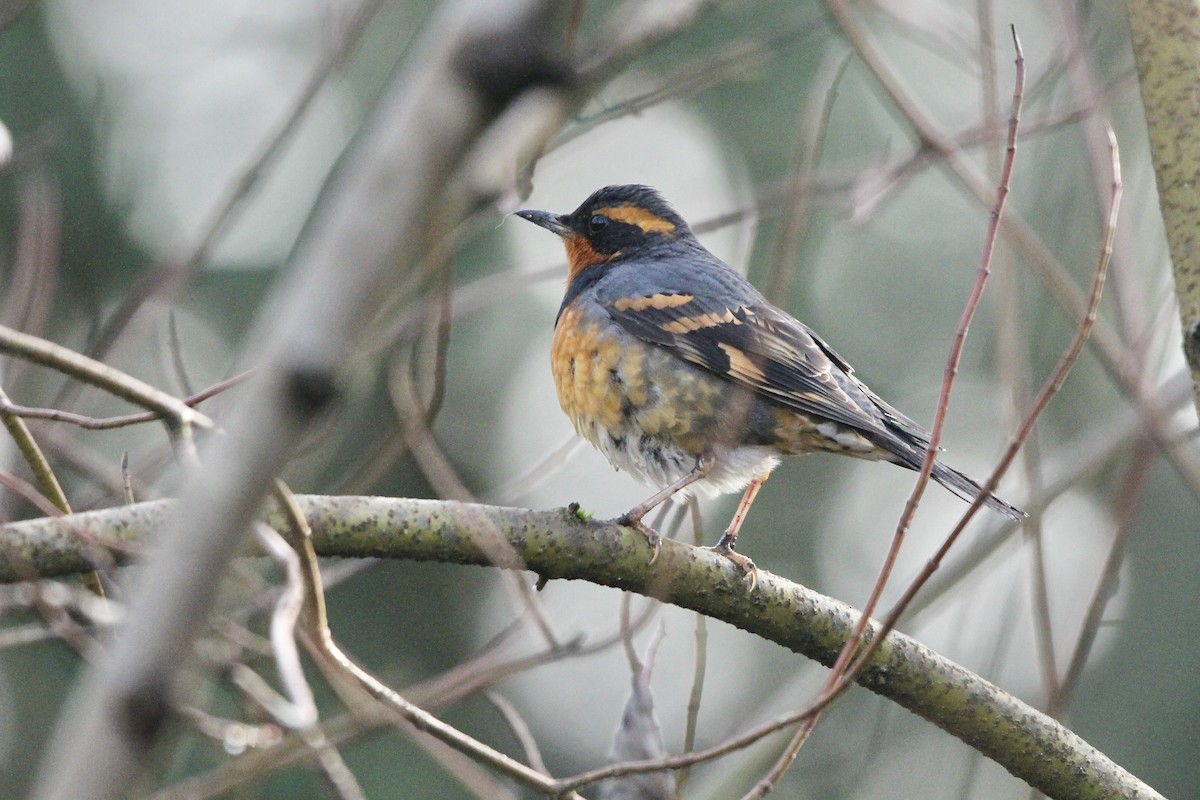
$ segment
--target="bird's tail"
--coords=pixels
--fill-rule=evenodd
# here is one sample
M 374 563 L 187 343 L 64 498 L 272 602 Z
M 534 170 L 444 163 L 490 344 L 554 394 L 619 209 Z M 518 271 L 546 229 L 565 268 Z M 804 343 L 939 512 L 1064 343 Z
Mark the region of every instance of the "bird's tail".
M 982 487 L 970 477 L 937 461 L 932 472 L 932 478 L 955 494 L 969 502 L 974 500 L 982 491 Z M 1002 514 L 1013 521 L 1019 521 L 1027 517 L 1026 513 L 992 494 L 983 502 L 986 506 Z

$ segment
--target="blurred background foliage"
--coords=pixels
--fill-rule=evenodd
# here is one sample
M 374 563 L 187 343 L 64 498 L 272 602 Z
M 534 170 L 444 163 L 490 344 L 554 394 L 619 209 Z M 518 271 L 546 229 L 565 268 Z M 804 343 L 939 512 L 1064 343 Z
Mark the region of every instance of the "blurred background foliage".
M 524 206 L 567 212 L 602 184 L 637 182 L 658 186 L 717 252 L 840 350 L 872 388 L 918 420 L 929 423 L 955 325 L 978 264 L 989 211 L 921 141 L 821 2 L 718 2 L 680 35 L 646 53 L 599 90 L 538 161 L 529 198 L 504 196 L 454 229 L 451 257 L 397 283 L 354 366 L 349 402 L 296 458 L 286 477 L 297 491 L 476 498 L 542 508 L 578 501 L 600 517 L 616 516 L 647 493 L 574 438 L 554 399 L 547 350 L 565 273 L 559 242 L 506 214 Z M 1030 525 L 1005 533 L 993 518 L 978 520 L 955 562 L 959 579 L 942 583 L 904 630 L 1037 706 L 1049 704 L 1070 659 L 1114 541 L 1126 552 L 1096 639 L 1062 715 L 1081 735 L 1167 796 L 1187 796 L 1200 781 L 1194 748 L 1200 734 L 1200 645 L 1193 634 L 1200 554 L 1194 411 L 1186 394 L 1164 388 L 1183 372 L 1169 271 L 1122 3 L 1004 0 L 850 3 L 891 72 L 994 185 L 1013 86 L 1010 22 L 1020 31 L 1030 74 L 1010 208 L 1080 288 L 1090 285 L 1108 201 L 1107 157 L 1095 135 L 1108 121 L 1121 145 L 1126 191 L 1101 325 L 1122 347 L 1115 364 L 1087 350 L 1000 493 L 1034 513 Z M 14 160 L 0 171 L 1 322 L 81 350 L 184 397 L 233 373 L 248 325 L 272 281 L 285 279 L 288 253 L 337 159 L 434 3 L 380 2 L 358 34 L 353 0 L 174 2 L 9 2 L 0 41 L 0 118 L 15 140 Z M 503 576 L 475 568 L 385 563 L 332 566 L 331 623 L 347 650 L 402 691 L 463 661 L 508 624 L 519 610 Z M 767 484 L 742 534 L 758 565 L 860 606 L 865 597 L 913 478 L 902 470 L 818 456 L 786 463 Z M 971 331 L 944 439 L 949 462 L 984 477 L 1075 327 L 1012 237 L 1002 235 L 985 304 Z M 780 797 L 1028 797 L 1027 788 L 956 740 L 865 692 L 852 693 L 828 715 L 779 790 Z M 494 687 L 521 710 L 555 775 L 602 763 L 629 689 L 628 665 L 619 647 L 526 670 Z M 29 635 L 41 619 L 7 593 L 0 653 L 0 797 L 21 797 L 80 659 L 56 635 Z M 708 676 L 697 741 L 702 747 L 803 703 L 823 679 L 825 670 L 717 622 L 708 624 Z M 77 510 L 120 503 L 120 456 L 127 451 L 138 498 L 170 496 L 178 479 L 158 427 L 92 432 L 33 422 Z M 356 739 L 342 751 L 369 797 L 476 797 L 407 735 L 386 728 Z M 669 751 L 680 750 L 694 655 L 692 615 L 666 608 L 638 636 L 664 631 L 652 684 Z M 597 641 L 617 629 L 619 592 L 555 582 L 537 597 L 557 638 Z M 102 416 L 126 411 L 120 403 L 42 370 L 3 360 L 2 385 L 17 402 Z M 775 756 L 778 738 L 695 772 L 687 796 L 719 798 L 742 792 Z M 963 507 L 936 487 L 927 495 L 897 573 L 898 586 L 917 570 Z M 161 784 L 220 767 L 240 746 L 191 732 L 162 766 Z M 478 692 L 437 712 L 514 755 L 520 747 L 496 710 Z M 322 791 L 314 769 L 302 764 L 230 789 L 225 797 L 298 797 Z M 255 599 L 274 570 L 249 561 L 231 583 L 223 608 L 260 634 L 265 621 Z M 244 714 L 209 651 L 193 675 L 205 714 L 234 718 Z M 563 3 L 582 11 L 573 47 L 583 52 L 629 10 L 609 2 Z M 1161 399 L 1173 460 L 1132 415 L 1131 385 Z M 704 541 L 714 542 L 735 498 L 704 503 Z M 263 149 L 273 154 L 244 198 L 234 187 Z M 2 495 L 6 520 L 38 515 L 15 494 Z M 282 119 L 299 108 L 299 124 L 280 146 L 267 147 Z M 238 396 L 236 387 L 203 407 L 216 418 Z M 25 475 L 19 456 L 3 441 L 4 470 Z M 228 632 L 214 625 L 207 650 L 229 648 Z M 535 648 L 540 637 L 526 630 L 505 646 Z M 309 105 L 297 105 L 308 84 L 319 87 Z M 349 55 L 330 69 L 329 54 L 345 46 Z M 230 223 L 206 234 L 224 208 Z

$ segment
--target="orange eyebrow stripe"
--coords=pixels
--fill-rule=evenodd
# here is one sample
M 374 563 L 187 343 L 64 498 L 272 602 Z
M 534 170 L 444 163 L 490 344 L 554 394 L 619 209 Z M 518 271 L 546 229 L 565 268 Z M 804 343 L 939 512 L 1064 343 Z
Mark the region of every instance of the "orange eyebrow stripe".
M 672 294 L 658 293 L 650 296 L 630 297 L 621 298 L 614 302 L 614 308 L 619 312 L 634 311 L 642 311 L 648 308 L 658 310 L 676 307 L 687 304 L 693 300 L 695 296 L 684 294 Z
M 673 223 L 641 207 L 630 205 L 596 209 L 595 213 L 605 216 L 611 219 L 635 225 L 646 233 L 654 232 L 668 234 L 674 233 L 676 227 Z

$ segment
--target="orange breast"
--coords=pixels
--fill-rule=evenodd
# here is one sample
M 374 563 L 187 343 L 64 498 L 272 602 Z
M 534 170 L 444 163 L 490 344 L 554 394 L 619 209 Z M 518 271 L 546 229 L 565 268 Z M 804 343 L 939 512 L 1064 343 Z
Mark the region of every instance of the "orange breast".
M 705 451 L 722 426 L 727 411 L 726 396 L 730 385 L 655 347 L 644 344 L 613 325 L 608 326 L 588 317 L 576 307 L 570 305 L 559 318 L 552 345 L 552 369 L 560 403 L 579 434 L 596 445 L 606 435 L 612 439 L 650 437 L 696 457 Z M 737 436 L 736 423 L 727 432 Z
M 622 393 L 615 384 L 614 376 L 619 374 L 621 355 L 616 337 L 604 334 L 599 324 L 586 319 L 577 307 L 564 308 L 556 326 L 552 347 L 552 369 L 560 404 L 580 434 L 594 442 L 594 435 L 590 429 L 597 424 L 614 431 L 621 427 Z

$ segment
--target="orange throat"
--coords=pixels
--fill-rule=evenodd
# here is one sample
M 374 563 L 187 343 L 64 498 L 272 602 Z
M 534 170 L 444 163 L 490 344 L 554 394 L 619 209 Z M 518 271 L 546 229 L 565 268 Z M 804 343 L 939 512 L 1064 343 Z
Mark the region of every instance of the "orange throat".
M 605 255 L 596 251 L 584 236 L 577 234 L 567 234 L 563 239 L 567 254 L 569 267 L 568 284 L 574 281 L 580 273 L 589 267 L 609 261 L 616 257 L 620 251 Z

